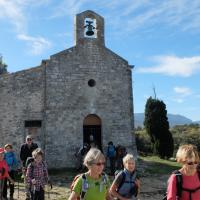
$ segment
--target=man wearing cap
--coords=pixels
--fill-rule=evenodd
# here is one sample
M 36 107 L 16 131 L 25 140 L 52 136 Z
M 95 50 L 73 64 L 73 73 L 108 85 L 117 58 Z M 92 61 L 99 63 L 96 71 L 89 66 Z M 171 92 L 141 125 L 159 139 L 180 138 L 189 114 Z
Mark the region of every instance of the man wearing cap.
M 26 188 L 25 194 L 26 192 L 26 200 L 29 200 L 30 198 L 30 192 L 28 186 L 27 188 L 26 175 L 25 177 L 27 167 L 26 164 L 27 159 L 31 157 L 32 157 L 32 152 L 39 147 L 38 146 L 36 143 L 33 143 L 33 140 L 31 136 L 29 135 L 27 135 L 26 140 L 27 141 L 23 144 L 22 144 L 20 152 L 20 158 L 22 162 L 23 167 L 22 169 L 24 176 L 25 190 Z
M 0 148 L 0 199 L 6 200 L 8 198 L 4 198 L 3 195 L 4 182 L 7 177 L 11 183 L 14 184 L 14 182 L 10 177 L 8 173 L 8 166 L 5 160 L 4 159 L 4 148 Z
M 33 140 L 31 136 L 29 135 L 27 135 L 26 140 L 27 141 L 23 144 L 22 144 L 20 152 L 20 158 L 22 162 L 23 167 L 26 167 L 26 162 L 28 157 L 32 157 L 32 152 L 39 147 L 38 146 L 36 143 L 33 143 Z

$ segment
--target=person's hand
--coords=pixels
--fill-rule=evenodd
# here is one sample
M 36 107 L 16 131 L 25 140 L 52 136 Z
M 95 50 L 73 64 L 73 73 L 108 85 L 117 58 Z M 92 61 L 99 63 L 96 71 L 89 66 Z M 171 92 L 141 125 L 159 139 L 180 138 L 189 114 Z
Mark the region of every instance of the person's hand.
M 24 167 L 23 166 L 22 171 L 25 175 L 26 171 L 26 168 Z
M 31 181 L 34 186 L 36 184 L 36 180 L 35 179 L 31 179 L 33 180 Z

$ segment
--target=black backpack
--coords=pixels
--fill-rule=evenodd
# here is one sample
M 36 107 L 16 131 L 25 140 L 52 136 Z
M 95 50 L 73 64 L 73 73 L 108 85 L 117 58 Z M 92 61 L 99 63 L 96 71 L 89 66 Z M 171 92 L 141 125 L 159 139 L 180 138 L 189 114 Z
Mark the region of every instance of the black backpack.
M 198 190 L 200 189 L 200 186 L 194 189 L 190 189 L 184 188 L 182 186 L 183 181 L 181 172 L 177 170 L 171 173 L 176 175 L 176 180 L 177 194 L 176 193 L 177 197 L 181 197 L 182 195 L 182 191 L 186 191 L 189 192 L 190 200 L 192 200 L 192 193 L 194 193 Z M 167 192 L 166 192 L 162 200 L 167 200 Z M 198 176 L 200 181 L 200 171 L 198 171 Z

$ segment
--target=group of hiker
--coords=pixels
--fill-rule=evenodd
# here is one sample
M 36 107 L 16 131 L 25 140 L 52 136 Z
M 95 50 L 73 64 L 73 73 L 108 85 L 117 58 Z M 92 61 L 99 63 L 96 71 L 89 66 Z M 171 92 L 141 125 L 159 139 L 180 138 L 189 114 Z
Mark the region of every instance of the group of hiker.
M 140 180 L 136 172 L 135 160 L 132 154 L 127 153 L 122 159 L 123 169 L 115 171 L 114 175 L 114 179 L 112 183 L 110 181 L 108 176 L 103 172 L 106 164 L 106 157 L 110 160 L 110 172 L 113 173 L 115 169 L 114 159 L 116 151 L 109 158 L 109 148 L 114 146 L 112 142 L 109 142 L 105 157 L 102 152 L 95 148 L 91 148 L 85 156 L 83 162 L 83 164 L 87 167 L 87 171 L 85 173 L 79 174 L 75 177 L 71 185 L 71 194 L 68 200 L 78 200 L 76 199 L 85 200 L 134 200 L 139 199 L 138 196 L 141 187 Z M 181 164 L 181 168 L 173 172 L 169 178 L 168 181 L 167 191 L 162 200 L 200 200 L 200 159 L 198 151 L 196 146 L 189 144 L 180 146 L 177 152 L 176 157 L 177 162 Z
M 81 153 L 81 160 L 82 164 L 78 175 L 74 177 L 70 188 L 71 192 L 70 196 L 68 200 L 139 200 L 138 194 L 141 188 L 140 179 L 136 171 L 136 161 L 133 155 L 126 152 L 126 148 L 118 144 L 115 146 L 112 141 L 109 141 L 105 153 L 96 147 L 85 144 L 83 146 L 75 155 L 76 157 Z M 10 196 L 9 200 L 13 200 L 15 179 L 15 176 L 19 169 L 22 171 L 24 177 L 26 200 L 44 200 L 45 196 L 44 187 L 49 183 L 49 179 L 47 165 L 45 161 L 43 152 L 36 143 L 33 143 L 33 138 L 29 135 L 27 135 L 25 143 L 21 146 L 20 153 L 21 166 L 17 161 L 12 144 L 7 144 L 2 148 L 0 148 L 0 200 L 7 200 L 7 194 L 8 184 L 9 182 Z M 181 145 L 178 150 L 176 156 L 177 162 L 181 164 L 181 168 L 173 172 L 169 178 L 166 195 L 163 198 L 163 200 L 200 200 L 200 157 L 196 146 L 189 144 L 186 145 Z M 110 176 L 109 176 L 103 171 L 107 171 Z M 109 173 L 107 170 L 109 167 Z
M 137 193 L 140 187 L 140 182 L 135 170 L 136 166 L 135 165 L 135 160 L 132 154 L 126 154 L 123 159 L 123 163 L 124 169 L 118 172 L 112 184 L 111 183 L 107 174 L 103 172 L 106 163 L 106 159 L 102 151 L 96 148 L 90 148 L 90 149 L 84 158 L 83 163 L 87 168 L 86 172 L 76 176 L 73 181 L 71 187 L 72 192 L 68 200 L 78 200 L 76 199 L 84 200 L 82 199 L 89 200 L 104 200 L 108 199 L 109 200 L 113 199 L 130 200 L 136 200 Z
M 44 200 L 44 186 L 49 182 L 47 166 L 43 158 L 44 155 L 42 149 L 37 147 L 39 146 L 35 143 L 33 143 L 33 138 L 29 135 L 28 135 L 24 144 L 22 144 L 20 151 L 20 156 L 21 164 L 17 162 L 16 156 L 14 152 L 12 144 L 5 144 L 4 148 L 0 148 L 0 200 L 8 200 L 7 193 L 7 181 L 9 181 L 10 195 L 8 199 L 13 200 L 15 179 L 17 173 L 22 172 L 24 179 L 26 200 Z
M 122 162 L 123 157 L 127 154 L 126 149 L 123 145 L 117 144 L 117 146 L 114 145 L 112 141 L 109 141 L 107 145 L 106 152 L 105 151 L 106 163 L 106 167 L 109 168 L 109 175 L 114 175 L 115 171 L 123 169 L 123 160 Z M 82 147 L 76 151 L 75 156 L 77 161 L 77 165 L 76 169 L 79 171 L 83 171 L 85 167 L 83 163 L 83 160 L 85 156 L 90 149 L 91 148 L 98 148 L 97 146 L 88 144 L 89 143 L 84 143 Z

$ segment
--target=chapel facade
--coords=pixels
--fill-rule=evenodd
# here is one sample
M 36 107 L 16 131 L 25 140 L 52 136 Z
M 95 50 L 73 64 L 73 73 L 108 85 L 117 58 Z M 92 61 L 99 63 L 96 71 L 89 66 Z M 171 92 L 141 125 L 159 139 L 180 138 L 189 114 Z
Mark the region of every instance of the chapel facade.
M 137 154 L 135 138 L 133 131 L 133 103 L 131 67 L 127 61 L 113 52 L 105 46 L 104 33 L 104 19 L 93 11 L 89 10 L 76 15 L 75 22 L 75 46 L 50 56 L 50 58 L 42 61 L 40 65 L 30 69 L 8 74 L 10 73 L 0 75 L 0 133 L 1 137 L 0 144 L 2 146 L 7 143 L 12 143 L 15 149 L 19 149 L 27 134 L 31 134 L 39 145 L 44 150 L 46 159 L 50 168 L 74 167 L 74 152 L 85 143 L 93 143 L 105 152 L 106 147 L 108 142 L 112 140 L 115 145 L 120 144 L 126 147 L 128 151 Z

